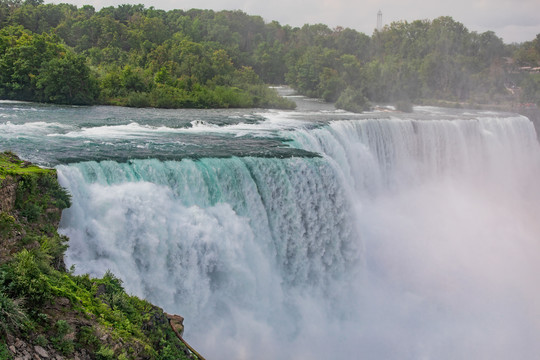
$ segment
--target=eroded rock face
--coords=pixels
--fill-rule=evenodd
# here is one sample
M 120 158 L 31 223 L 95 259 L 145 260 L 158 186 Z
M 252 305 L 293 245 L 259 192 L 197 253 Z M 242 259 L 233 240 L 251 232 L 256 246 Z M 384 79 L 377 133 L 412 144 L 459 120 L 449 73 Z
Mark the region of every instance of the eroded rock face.
M 184 319 L 181 315 L 176 315 L 166 314 L 167 318 L 168 319 L 171 326 L 180 336 L 183 336 L 184 327 L 183 324 Z
M 5 262 L 10 259 L 17 246 L 16 245 L 23 237 L 25 235 L 25 231 L 18 224 L 16 218 L 12 216 L 15 205 L 17 183 L 12 177 L 8 177 L 0 181 L 0 264 Z
M 16 196 L 17 182 L 11 177 L 7 177 L 1 181 L 0 186 L 0 212 L 11 212 L 14 208 Z

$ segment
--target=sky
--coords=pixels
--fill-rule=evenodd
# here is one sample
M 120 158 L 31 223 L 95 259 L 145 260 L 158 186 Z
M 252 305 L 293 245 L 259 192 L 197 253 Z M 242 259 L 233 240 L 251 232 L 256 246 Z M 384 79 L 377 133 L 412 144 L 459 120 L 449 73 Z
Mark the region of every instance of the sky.
M 301 26 L 307 23 L 311 24 L 322 23 L 332 28 L 339 26 L 352 28 L 368 35 L 372 34 L 377 24 L 377 11 L 382 10 L 383 25 L 396 21 L 432 20 L 440 16 L 450 16 L 455 20 L 464 24 L 470 31 L 483 32 L 490 30 L 495 32 L 506 43 L 521 42 L 533 40 L 540 31 L 540 0 L 405 0 L 313 0 L 309 1 L 287 0 L 157 0 L 153 1 L 143 0 L 53 0 L 54 3 L 65 2 L 79 6 L 87 4 L 92 5 L 98 10 L 105 6 L 115 6 L 126 3 L 139 4 L 164 10 L 181 9 L 186 10 L 194 8 L 220 10 L 241 10 L 251 15 L 260 15 L 267 23 L 275 20 L 284 25 Z

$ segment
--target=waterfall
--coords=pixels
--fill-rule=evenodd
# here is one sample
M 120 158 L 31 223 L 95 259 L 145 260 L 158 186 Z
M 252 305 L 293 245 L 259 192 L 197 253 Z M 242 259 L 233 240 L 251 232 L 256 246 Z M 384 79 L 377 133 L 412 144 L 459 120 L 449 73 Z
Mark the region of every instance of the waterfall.
M 538 183 L 540 151 L 532 123 L 524 117 L 489 115 L 456 119 L 431 119 L 395 118 L 334 121 L 315 128 L 288 129 L 279 135 L 292 147 L 316 153 L 321 157 L 264 158 L 252 157 L 209 158 L 175 161 L 144 160 L 87 162 L 58 166 L 59 180 L 73 195 L 73 206 L 64 212 L 60 230 L 71 238 L 67 261 L 79 272 L 100 276 L 109 269 L 122 279 L 128 291 L 186 317 L 186 337 L 204 355 L 212 359 L 312 359 L 345 358 L 386 359 L 531 358 L 540 353 L 540 301 L 539 200 Z

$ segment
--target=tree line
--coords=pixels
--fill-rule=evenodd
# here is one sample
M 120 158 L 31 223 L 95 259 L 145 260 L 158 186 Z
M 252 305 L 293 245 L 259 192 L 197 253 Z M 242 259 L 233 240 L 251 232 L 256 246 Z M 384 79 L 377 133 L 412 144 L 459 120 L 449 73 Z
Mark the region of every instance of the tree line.
M 122 5 L 98 10 L 89 5 L 78 7 L 67 4 L 43 4 L 42 0 L 0 0 L 0 98 L 72 104 L 112 104 L 129 106 L 182 107 L 293 107 L 290 102 L 277 96 L 266 84 L 288 84 L 302 94 L 334 102 L 338 107 L 359 112 L 369 107 L 370 102 L 430 102 L 443 100 L 458 103 L 506 102 L 512 88 L 520 88 L 522 101 L 538 102 L 540 91 L 538 74 L 519 70 L 523 66 L 538 67 L 540 59 L 540 36 L 528 43 L 507 45 L 492 32 L 476 33 L 449 17 L 426 20 L 394 22 L 369 36 L 348 28 L 330 28 L 322 23 L 294 28 L 274 21 L 267 23 L 259 16 L 249 15 L 241 11 L 185 10 L 166 11 L 140 5 Z

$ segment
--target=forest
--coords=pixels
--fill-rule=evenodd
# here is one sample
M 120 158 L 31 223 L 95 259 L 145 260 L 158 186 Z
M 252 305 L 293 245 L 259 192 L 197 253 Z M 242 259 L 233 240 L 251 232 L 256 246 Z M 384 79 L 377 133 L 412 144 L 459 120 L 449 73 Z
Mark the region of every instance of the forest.
M 182 108 L 220 108 L 237 107 L 294 108 L 294 103 L 281 97 L 268 85 L 287 84 L 301 94 L 334 102 L 338 108 L 358 112 L 369 109 L 372 103 L 395 103 L 406 109 L 411 104 L 455 105 L 540 103 L 540 36 L 521 44 L 506 44 L 493 32 L 476 33 L 450 17 L 423 20 L 394 22 L 368 36 L 349 28 L 330 28 L 323 24 L 307 24 L 299 28 L 281 24 L 275 21 L 267 23 L 259 16 L 249 15 L 241 11 L 185 10 L 166 11 L 140 5 L 122 5 L 98 10 L 88 5 L 80 7 L 68 4 L 44 4 L 42 0 L 0 0 L 0 98 L 66 104 L 104 104 L 139 107 Z

